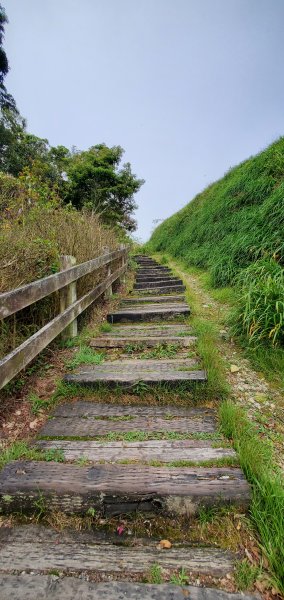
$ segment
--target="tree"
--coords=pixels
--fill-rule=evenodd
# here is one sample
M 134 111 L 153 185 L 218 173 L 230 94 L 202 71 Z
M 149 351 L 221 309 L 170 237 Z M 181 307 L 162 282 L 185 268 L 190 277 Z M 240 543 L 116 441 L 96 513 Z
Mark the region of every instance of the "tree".
M 4 84 L 4 80 L 9 70 L 9 66 L 7 57 L 5 52 L 3 48 L 3 44 L 5 29 L 5 25 L 8 21 L 7 16 L 4 9 L 0 3 L 0 109 L 5 108 L 17 112 L 16 104 L 14 99 L 12 95 L 8 93 L 6 88 Z
M 136 223 L 132 215 L 137 206 L 134 199 L 134 195 L 145 182 L 133 174 L 129 163 L 124 164 L 120 169 L 119 167 L 124 151 L 120 146 L 108 147 L 104 144 L 98 144 L 83 152 L 77 152 L 72 155 L 67 166 L 68 186 L 65 200 L 72 203 L 78 209 L 85 207 L 90 209 L 100 215 L 103 221 L 108 224 L 117 225 L 128 231 L 135 231 Z

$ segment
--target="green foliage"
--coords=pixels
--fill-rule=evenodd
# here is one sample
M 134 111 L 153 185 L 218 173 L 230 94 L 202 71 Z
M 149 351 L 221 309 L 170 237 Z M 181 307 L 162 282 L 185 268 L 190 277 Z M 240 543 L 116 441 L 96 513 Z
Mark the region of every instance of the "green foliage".
M 5 52 L 3 48 L 3 44 L 4 36 L 5 26 L 8 21 L 4 8 L 0 4 L 0 109 L 7 108 L 16 112 L 16 105 L 13 97 L 8 93 L 6 88 L 4 84 L 4 80 L 9 70 L 9 66 L 7 57 Z M 1 135 L 1 129 L 0 132 Z
M 184 568 L 181 568 L 179 572 L 175 574 L 173 574 L 170 580 L 170 583 L 181 586 L 187 585 L 189 582 L 189 578 L 186 574 L 186 572 Z
M 264 258 L 258 260 L 242 271 L 238 279 L 239 283 L 239 295 L 237 308 L 233 315 L 233 325 L 235 333 L 245 333 L 251 343 L 269 342 L 273 345 L 284 345 L 284 271 L 280 264 L 273 258 Z
M 103 361 L 104 357 L 104 353 L 98 353 L 88 346 L 82 345 L 76 352 L 74 356 L 71 360 L 67 361 L 66 364 L 67 368 L 73 369 L 82 364 L 94 364 L 98 365 Z
M 221 430 L 224 435 L 233 441 L 234 446 L 239 455 L 240 463 L 248 480 L 252 485 L 252 499 L 250 509 L 252 518 L 258 531 L 262 548 L 269 562 L 275 583 L 282 593 L 284 592 L 284 496 L 283 477 L 277 473 L 273 463 L 272 446 L 258 435 L 257 427 L 248 419 L 244 410 L 236 406 L 231 401 L 222 402 L 220 409 Z M 244 573 L 247 567 L 243 567 Z
M 235 579 L 237 587 L 240 591 L 248 590 L 253 587 L 253 585 L 261 571 L 259 567 L 255 565 L 250 564 L 248 560 L 244 558 L 244 560 L 237 563 L 235 569 Z
M 136 224 L 132 217 L 132 213 L 137 207 L 134 200 L 134 195 L 144 182 L 132 174 L 129 162 L 118 168 L 124 151 L 119 145 L 109 148 L 104 144 L 98 144 L 86 151 L 73 154 L 67 168 L 69 183 L 66 192 L 65 200 L 72 203 L 77 208 L 87 207 L 99 214 L 104 222 L 112 225 L 116 224 L 122 226 L 127 232 L 136 230 Z
M 207 188 L 180 211 L 159 225 L 154 232 L 149 243 L 149 248 L 153 251 L 166 252 L 173 256 L 183 259 L 186 263 L 209 270 L 212 284 L 216 286 L 226 286 L 240 282 L 242 295 L 244 286 L 248 285 L 250 277 L 256 278 L 260 275 L 259 287 L 250 290 L 250 298 L 244 297 L 241 304 L 240 317 L 243 322 L 243 327 L 248 333 L 253 332 L 255 341 L 269 340 L 274 343 L 283 341 L 283 275 L 284 253 L 283 219 L 284 209 L 284 136 L 258 155 L 247 160 L 229 171 L 224 177 Z M 257 261 L 255 271 L 241 272 Z M 265 305 L 267 299 L 269 307 Z
M 157 564 L 153 564 L 150 569 L 149 580 L 148 578 L 149 583 L 156 584 L 161 584 L 163 580 L 162 577 L 162 568 Z
M 31 409 L 33 414 L 37 415 L 40 411 L 46 409 L 50 407 L 52 403 L 50 400 L 40 398 L 36 393 L 31 392 L 28 398 L 31 404 Z

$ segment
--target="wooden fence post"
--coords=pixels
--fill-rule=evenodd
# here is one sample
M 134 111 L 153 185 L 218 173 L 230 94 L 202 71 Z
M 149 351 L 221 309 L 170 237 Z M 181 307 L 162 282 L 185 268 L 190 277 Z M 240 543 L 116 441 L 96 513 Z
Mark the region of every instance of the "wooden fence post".
M 77 295 L 76 280 L 63 288 L 60 293 L 60 311 L 61 313 L 74 303 L 77 299 Z M 76 337 L 78 333 L 77 319 L 74 319 L 62 333 L 62 337 L 64 340 Z M 68 269 L 76 264 L 76 258 L 70 255 L 64 255 L 60 257 L 60 270 L 62 271 Z
M 104 295 L 106 300 L 110 300 L 113 294 L 113 288 L 112 283 L 106 290 Z M 110 276 L 112 272 L 112 268 L 111 263 L 108 263 L 107 268 L 107 277 L 109 277 Z M 110 251 L 109 247 L 105 246 L 103 249 L 106 254 L 110 252 Z
M 124 267 L 126 263 L 126 259 L 125 252 L 122 256 L 121 262 L 121 266 Z M 126 282 L 126 276 L 124 272 L 121 278 L 121 283 L 124 285 Z M 125 246 L 124 244 L 120 244 L 120 250 L 125 250 Z

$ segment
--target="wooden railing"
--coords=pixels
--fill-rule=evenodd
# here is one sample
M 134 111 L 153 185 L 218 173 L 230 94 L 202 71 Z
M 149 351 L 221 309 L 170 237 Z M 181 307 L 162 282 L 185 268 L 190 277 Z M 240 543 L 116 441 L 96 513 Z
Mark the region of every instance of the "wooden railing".
M 60 290 L 60 314 L 53 319 L 0 361 L 0 390 L 33 360 L 46 346 L 65 330 L 67 337 L 74 337 L 77 333 L 77 317 L 97 299 L 103 294 L 108 298 L 112 296 L 112 285 L 116 282 L 123 280 L 127 267 L 127 248 L 121 245 L 119 250 L 110 252 L 105 248 L 105 254 L 76 266 L 74 257 L 68 256 L 62 257 L 61 264 L 62 270 L 58 273 L 49 276 L 0 295 L 0 316 L 1 320 L 46 297 L 55 292 Z M 80 278 L 97 270 L 107 265 L 107 277 L 98 285 L 79 299 L 77 299 L 76 282 Z M 120 261 L 120 266 L 113 272 L 112 268 L 114 261 Z

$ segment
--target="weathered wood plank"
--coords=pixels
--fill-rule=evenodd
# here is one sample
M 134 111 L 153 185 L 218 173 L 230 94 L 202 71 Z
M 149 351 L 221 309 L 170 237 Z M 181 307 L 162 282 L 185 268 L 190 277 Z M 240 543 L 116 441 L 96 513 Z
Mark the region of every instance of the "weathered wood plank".
M 157 337 L 172 335 L 170 336 L 175 336 L 192 335 L 192 328 L 186 324 L 181 324 L 177 323 L 173 324 L 166 324 L 144 323 L 142 324 L 121 324 L 123 325 L 116 324 L 111 328 L 111 332 L 103 334 L 112 337 L 116 336 L 121 337 L 137 337 L 141 336 L 144 337 L 144 335 Z
M 171 277 L 173 278 L 169 278 L 160 280 L 152 281 L 148 281 L 136 283 L 134 285 L 134 290 L 145 289 L 159 287 L 167 287 L 170 285 L 182 285 L 183 283 L 182 279 Z
M 101 347 L 110 348 L 125 347 L 130 345 L 141 345 L 145 347 L 153 347 L 162 345 L 169 344 L 175 345 L 179 347 L 189 347 L 197 342 L 197 338 L 194 336 L 183 337 L 173 336 L 146 337 L 139 336 L 135 338 L 130 339 L 129 337 L 120 337 L 116 336 L 112 337 L 109 334 L 108 336 L 98 337 L 91 340 L 90 345 L 92 347 Z
M 80 314 L 98 298 L 113 281 L 114 281 L 125 271 L 126 266 L 117 270 L 102 283 L 97 286 L 81 298 L 59 315 L 52 320 L 17 348 L 3 358 L 0 362 L 0 389 L 5 386 L 8 382 L 24 368 L 55 338 Z
M 100 403 L 89 401 L 77 401 L 75 402 L 70 402 L 58 405 L 52 413 L 52 416 L 72 417 L 77 416 L 85 417 L 90 416 L 99 416 L 103 417 L 116 416 L 131 416 L 135 417 L 140 416 L 157 418 L 159 416 L 166 418 L 177 416 L 185 416 L 192 418 L 214 417 L 216 414 L 215 410 L 204 407 L 200 408 L 192 408 L 170 405 L 161 406 L 137 405 L 124 405 Z
M 89 441 L 37 441 L 36 446 L 44 450 L 55 449 L 60 449 L 63 453 L 66 460 L 75 460 L 83 457 L 90 461 L 95 462 L 105 461 L 114 463 L 125 460 L 141 462 L 145 462 L 158 461 L 164 463 L 170 463 L 176 461 L 185 461 L 198 462 L 228 458 L 236 458 L 236 454 L 234 450 L 230 448 L 215 448 L 210 441 L 182 440 L 160 440 L 140 442 L 108 442 L 103 444 L 99 442 Z
M 220 468 L 190 467 L 179 468 L 155 467 L 114 464 L 94 465 L 86 467 L 60 463 L 30 461 L 14 461 L 4 467 L 0 475 L 0 508 L 2 512 L 33 512 L 37 509 L 40 501 L 46 510 L 61 510 L 67 513 L 85 514 L 91 508 L 102 514 L 110 515 L 136 511 L 151 512 L 161 512 L 165 514 L 194 514 L 200 506 L 236 504 L 243 509 L 249 504 L 250 490 L 241 470 L 236 468 Z
M 126 546 L 100 542 L 93 535 L 93 543 L 85 541 L 85 536 L 77 531 L 77 542 L 69 543 L 65 536 L 58 532 L 53 541 L 30 539 L 25 540 L 21 534 L 18 539 L 8 540 L 3 544 L 0 550 L 0 572 L 31 570 L 35 572 L 44 572 L 57 569 L 63 572 L 71 571 L 76 572 L 86 571 L 123 574 L 136 573 L 146 573 L 153 564 L 158 564 L 163 568 L 169 570 L 177 570 L 183 568 L 190 572 L 209 573 L 213 576 L 221 576 L 233 570 L 234 553 L 213 547 L 173 547 L 166 552 L 150 544 L 144 546 L 134 545 L 130 547 Z M 14 528 L 16 533 L 18 528 Z
M 138 306 L 134 308 L 130 307 L 125 307 L 107 315 L 107 319 L 109 323 L 126 322 L 148 321 L 159 318 L 160 319 L 168 319 L 183 315 L 188 317 L 190 314 L 190 309 L 187 304 L 177 303 L 178 304 L 169 306 L 166 304 L 161 306 L 157 305 L 146 305 L 140 307 Z
M 153 303 L 157 302 L 160 303 L 167 303 L 168 301 L 176 303 L 177 302 L 185 302 L 185 296 L 183 295 L 168 295 L 164 296 L 156 296 L 145 297 L 147 296 L 133 297 L 133 296 L 121 299 L 121 303 L 122 305 L 133 304 L 140 304 L 148 302 Z
M 1 587 L 4 599 L 15 600 L 37 600 L 41 598 L 48 600 L 68 600 L 72 599 L 89 600 L 184 600 L 188 597 L 192 600 L 256 600 L 256 596 L 242 593 L 235 594 L 227 593 L 219 589 L 189 586 L 182 587 L 170 584 L 159 584 L 155 585 L 112 581 L 107 583 L 96 583 L 74 577 L 55 578 L 51 575 L 29 575 L 3 575 L 1 581 Z
M 187 288 L 183 285 L 177 285 L 173 284 L 162 287 L 160 287 L 157 283 L 156 286 L 151 288 L 150 287 L 144 288 L 139 289 L 139 294 L 147 294 L 149 295 L 153 293 L 155 295 L 160 295 L 158 294 L 164 295 L 165 293 L 180 292 L 184 292 Z
M 91 272 L 106 265 L 125 254 L 126 250 L 118 250 L 80 264 L 61 272 L 49 276 L 0 295 L 0 320 L 24 308 L 62 288 L 74 281 Z
M 195 383 L 206 382 L 207 378 L 206 372 L 203 370 L 181 371 L 175 371 L 163 374 L 159 371 L 144 372 L 139 375 L 138 373 L 119 373 L 103 371 L 87 370 L 83 370 L 75 374 L 66 375 L 64 379 L 66 382 L 89 386 L 95 386 L 102 383 L 106 386 L 111 387 L 119 386 L 128 390 L 131 391 L 135 385 L 141 382 L 149 386 L 159 384 L 166 383 L 172 386 L 178 385 L 181 383 L 186 383 L 189 385 Z
M 167 433 L 172 432 L 180 433 L 211 432 L 215 431 L 215 420 L 211 417 L 197 417 L 193 418 L 181 417 L 173 417 L 168 419 L 154 416 L 150 417 L 139 416 L 126 420 L 101 419 L 92 417 L 82 418 L 73 416 L 72 418 L 58 417 L 48 420 L 40 431 L 40 436 L 59 437 L 79 437 L 90 438 L 109 434 L 111 432 L 120 433 L 124 433 L 132 431 L 163 432 Z

